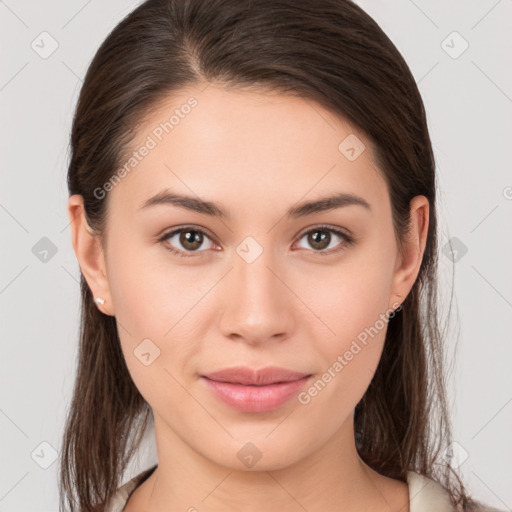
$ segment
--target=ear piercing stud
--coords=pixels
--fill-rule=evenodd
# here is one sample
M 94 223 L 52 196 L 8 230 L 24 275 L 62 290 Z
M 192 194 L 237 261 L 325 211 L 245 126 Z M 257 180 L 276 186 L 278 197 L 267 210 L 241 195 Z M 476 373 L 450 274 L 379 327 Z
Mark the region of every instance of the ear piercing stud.
M 105 303 L 105 300 L 99 297 L 98 297 L 94 299 L 95 302 L 102 305 Z

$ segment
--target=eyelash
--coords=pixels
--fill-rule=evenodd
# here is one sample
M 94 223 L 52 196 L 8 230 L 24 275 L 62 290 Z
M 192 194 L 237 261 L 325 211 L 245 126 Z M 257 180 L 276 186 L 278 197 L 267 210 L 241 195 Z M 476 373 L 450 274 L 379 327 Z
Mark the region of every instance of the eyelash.
M 301 234 L 298 239 L 302 239 L 306 235 L 315 231 L 327 231 L 333 233 L 345 241 L 339 249 L 327 251 L 326 250 L 318 251 L 312 250 L 312 252 L 321 256 L 328 256 L 345 250 L 348 246 L 352 245 L 356 242 L 353 237 L 341 231 L 325 225 L 320 225 L 306 231 Z M 194 226 L 184 226 L 163 235 L 158 241 L 163 243 L 173 236 L 178 233 L 185 232 L 188 230 L 197 232 L 207 237 L 211 240 L 212 238 L 204 231 Z M 205 251 L 188 251 L 190 254 L 185 251 L 175 249 L 168 245 L 164 244 L 164 247 L 173 254 L 183 258 L 196 257 L 202 257 Z

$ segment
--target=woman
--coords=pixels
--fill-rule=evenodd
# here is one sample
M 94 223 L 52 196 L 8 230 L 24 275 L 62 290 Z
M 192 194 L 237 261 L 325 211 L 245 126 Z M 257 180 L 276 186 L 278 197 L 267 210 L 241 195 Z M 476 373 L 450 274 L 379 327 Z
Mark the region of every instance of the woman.
M 62 506 L 74 510 L 138 511 L 191 510 L 342 511 L 373 510 L 476 510 L 477 504 L 469 498 L 448 457 L 453 447 L 443 381 L 441 340 L 436 315 L 437 249 L 434 160 L 422 100 L 407 64 L 379 26 L 354 3 L 344 0 L 250 0 L 147 0 L 126 17 L 101 45 L 85 77 L 73 123 L 68 181 L 73 246 L 81 268 L 82 320 L 77 378 L 62 449 L 61 474 Z M 150 421 L 153 425 L 159 463 L 121 485 L 123 475 Z

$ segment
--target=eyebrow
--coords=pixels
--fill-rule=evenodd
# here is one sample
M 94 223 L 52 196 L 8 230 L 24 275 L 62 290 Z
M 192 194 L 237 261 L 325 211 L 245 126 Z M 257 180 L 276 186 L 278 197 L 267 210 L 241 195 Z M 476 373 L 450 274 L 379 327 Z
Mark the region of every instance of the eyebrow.
M 166 189 L 145 201 L 139 209 L 145 209 L 157 205 L 172 205 L 187 209 L 198 213 L 224 219 L 230 219 L 229 213 L 218 204 L 198 198 L 181 194 L 175 193 L 168 189 Z M 371 205 L 363 198 L 351 193 L 338 193 L 333 195 L 311 201 L 306 201 L 295 205 L 289 208 L 285 215 L 287 218 L 298 218 L 339 208 L 354 205 L 361 206 L 371 211 Z

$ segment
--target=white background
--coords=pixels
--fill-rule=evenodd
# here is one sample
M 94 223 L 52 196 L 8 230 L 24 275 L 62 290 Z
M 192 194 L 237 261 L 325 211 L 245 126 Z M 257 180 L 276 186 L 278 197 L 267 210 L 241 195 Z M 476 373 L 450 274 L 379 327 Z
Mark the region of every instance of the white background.
M 67 196 L 66 173 L 68 140 L 74 106 L 87 66 L 107 33 L 139 3 L 127 0 L 50 0 L 44 1 L 0 0 L 1 32 L 1 75 L 0 79 L 2 180 L 0 194 L 1 249 L 0 302 L 1 306 L 0 459 L 0 511 L 57 511 L 57 460 L 45 470 L 39 465 L 52 463 L 52 449 L 60 450 L 65 415 L 73 384 L 79 320 L 79 269 L 71 246 L 66 207 Z M 508 0 L 463 1 L 359 0 L 359 4 L 378 22 L 407 60 L 424 100 L 437 163 L 440 189 L 441 247 L 456 236 L 457 262 L 442 252 L 440 261 L 446 310 L 454 276 L 454 305 L 447 343 L 448 354 L 456 357 L 449 384 L 455 439 L 468 456 L 460 468 L 474 496 L 504 510 L 512 508 L 512 386 L 511 382 L 512 342 L 510 334 L 512 323 L 512 177 L 511 173 L 512 119 L 512 2 Z M 44 263 L 34 254 L 43 236 L 52 241 L 55 253 Z M 59 47 L 45 60 L 31 47 L 46 37 L 45 49 L 51 48 L 51 38 L 39 35 L 46 30 Z M 155 460 L 151 445 L 149 454 L 134 463 L 126 479 L 148 466 Z M 454 59 L 466 43 L 470 46 Z

